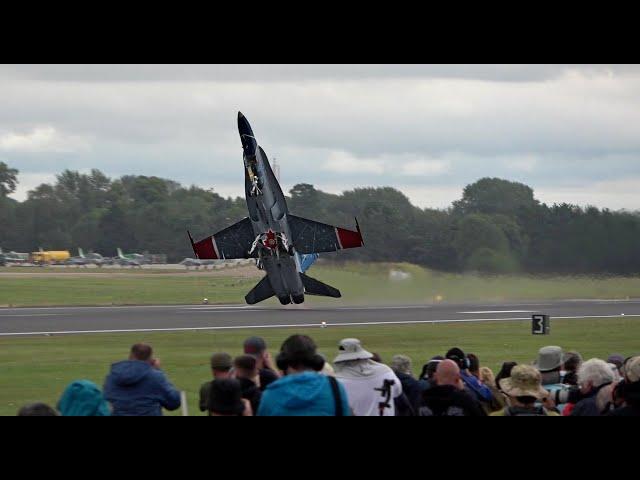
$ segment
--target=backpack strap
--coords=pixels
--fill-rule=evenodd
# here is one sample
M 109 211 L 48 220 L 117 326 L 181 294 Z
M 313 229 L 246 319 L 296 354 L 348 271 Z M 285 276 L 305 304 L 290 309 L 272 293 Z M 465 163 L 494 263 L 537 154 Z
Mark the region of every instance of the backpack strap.
M 344 416 L 342 405 L 341 396 L 338 383 L 336 379 L 331 376 L 327 376 L 331 387 L 334 399 L 335 409 L 335 416 Z

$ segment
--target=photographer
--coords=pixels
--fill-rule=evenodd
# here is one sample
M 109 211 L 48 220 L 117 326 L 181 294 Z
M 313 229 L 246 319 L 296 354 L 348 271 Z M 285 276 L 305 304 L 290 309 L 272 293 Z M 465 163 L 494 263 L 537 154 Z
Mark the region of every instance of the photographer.
M 169 381 L 160 368 L 160 361 L 153 357 L 153 351 L 150 345 L 139 343 L 131 347 L 129 359 L 112 364 L 110 372 L 105 380 L 104 391 L 104 397 L 113 406 L 112 416 L 162 416 L 162 408 L 169 410 L 177 410 L 181 404 L 180 393 Z
M 345 387 L 349 399 L 349 403 L 355 415 L 360 416 L 395 416 L 395 404 L 394 400 L 403 394 L 402 384 L 390 367 L 372 360 L 373 355 L 362 347 L 358 339 L 348 338 L 340 341 L 339 348 L 340 353 L 334 360 L 334 365 L 336 376 Z
M 261 416 L 346 416 L 350 415 L 347 393 L 342 385 L 332 377 L 318 373 L 323 369 L 325 361 L 316 351 L 316 346 L 312 339 L 305 335 L 292 335 L 283 343 L 279 354 L 276 359 L 276 363 L 283 376 L 268 386 L 263 393 L 257 414 Z
M 614 373 L 606 362 L 600 359 L 593 358 L 587 361 L 582 364 L 578 371 L 578 382 L 582 397 L 576 404 L 571 412 L 571 416 L 599 416 L 601 412 L 597 405 L 597 396 L 599 391 L 606 386 L 611 384 L 615 379 Z
M 434 385 L 423 392 L 421 404 L 418 414 L 420 416 L 486 416 L 485 412 L 478 401 L 471 394 L 466 391 L 461 375 L 459 366 L 452 360 L 446 359 L 438 363 L 433 379 Z
M 640 355 L 633 357 L 629 357 L 624 363 L 622 368 L 623 380 L 614 387 L 612 398 L 614 404 L 622 403 L 622 406 L 608 413 L 609 416 L 640 416 Z

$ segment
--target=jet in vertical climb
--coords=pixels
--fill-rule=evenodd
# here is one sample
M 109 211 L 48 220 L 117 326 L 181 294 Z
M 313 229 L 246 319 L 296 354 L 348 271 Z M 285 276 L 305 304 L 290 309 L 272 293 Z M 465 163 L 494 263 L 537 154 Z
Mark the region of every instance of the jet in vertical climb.
M 281 188 L 273 172 L 265 152 L 258 144 L 248 120 L 239 111 L 238 116 L 238 126 L 243 152 L 245 193 L 249 216 L 237 223 L 197 242 L 188 234 L 195 256 L 199 259 L 226 259 L 255 258 L 258 268 L 265 271 L 266 275 L 245 297 L 247 304 L 255 304 L 275 295 L 283 306 L 292 302 L 298 304 L 304 302 L 305 294 L 327 296 L 337 298 L 341 296 L 339 290 L 310 277 L 304 272 L 320 253 L 337 251 L 341 249 L 361 247 L 365 244 L 356 218 L 356 231 L 329 225 L 290 214 Z

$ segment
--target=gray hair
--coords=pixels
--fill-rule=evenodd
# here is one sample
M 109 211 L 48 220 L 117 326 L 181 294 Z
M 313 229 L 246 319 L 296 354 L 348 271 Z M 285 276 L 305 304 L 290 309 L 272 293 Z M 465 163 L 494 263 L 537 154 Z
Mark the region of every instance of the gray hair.
M 398 354 L 392 357 L 391 368 L 396 371 L 410 375 L 411 375 L 411 371 L 412 363 L 411 358 L 405 355 Z
M 612 382 L 615 380 L 614 374 L 609 365 L 605 361 L 596 358 L 592 358 L 583 363 L 578 370 L 578 382 L 581 384 L 585 384 L 590 381 L 594 388 L 596 388 L 604 384 Z

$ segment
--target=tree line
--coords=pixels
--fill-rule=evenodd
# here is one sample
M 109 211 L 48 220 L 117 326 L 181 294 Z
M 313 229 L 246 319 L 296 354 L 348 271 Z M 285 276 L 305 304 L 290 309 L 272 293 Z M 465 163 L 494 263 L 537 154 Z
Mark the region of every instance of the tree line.
M 348 260 L 410 262 L 443 271 L 477 271 L 493 273 L 632 274 L 640 272 L 640 217 L 637 213 L 563 204 L 548 205 L 535 200 L 533 190 L 524 184 L 496 178 L 484 178 L 465 187 L 461 198 L 446 209 L 422 209 L 412 205 L 404 194 L 393 188 L 356 188 L 338 195 L 324 192 L 309 184 L 297 184 L 289 191 L 288 202 L 291 213 L 351 229 L 357 216 L 363 233 L 366 248 L 324 255 L 337 261 Z M 34 251 L 38 248 L 74 250 L 78 247 L 113 257 L 118 246 L 125 251 L 164 253 L 174 262 L 193 255 L 186 233 L 187 228 L 200 239 L 247 216 L 245 199 L 224 198 L 213 191 L 194 186 L 185 187 L 172 180 L 145 176 L 124 176 L 112 180 L 96 169 L 87 174 L 66 170 L 57 175 L 55 184 L 42 184 L 30 192 L 26 201 L 18 202 L 8 197 L 16 188 L 19 172 L 0 162 L 0 246 L 8 250 Z

